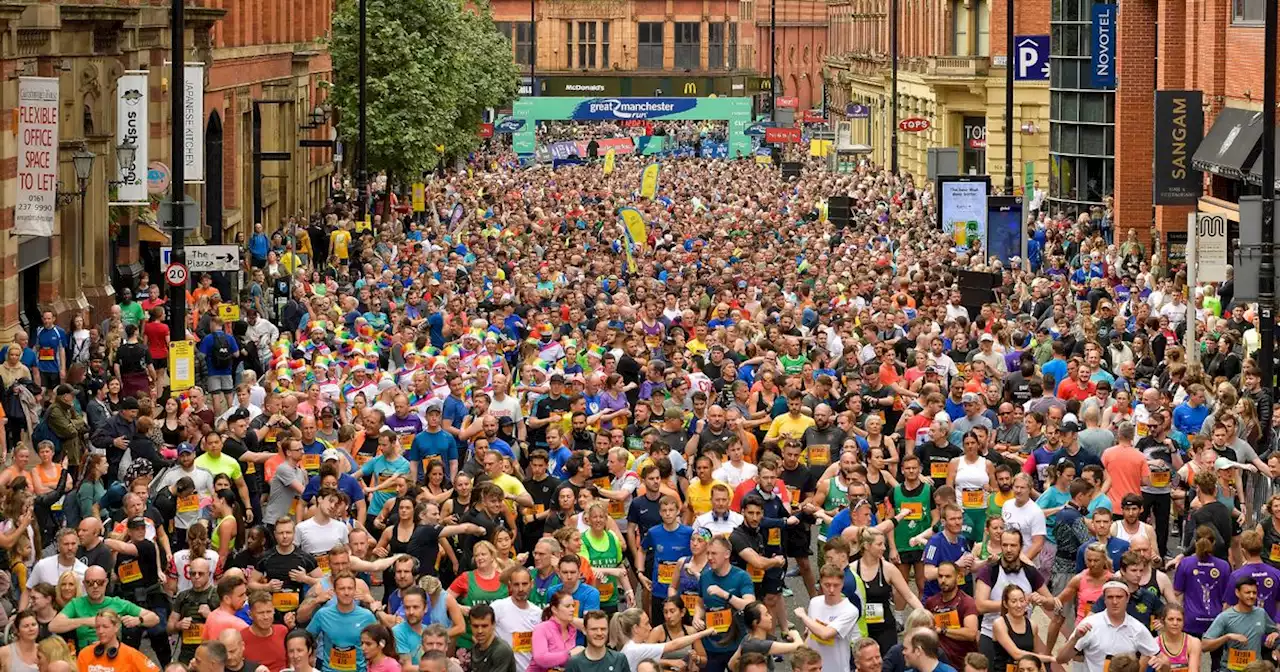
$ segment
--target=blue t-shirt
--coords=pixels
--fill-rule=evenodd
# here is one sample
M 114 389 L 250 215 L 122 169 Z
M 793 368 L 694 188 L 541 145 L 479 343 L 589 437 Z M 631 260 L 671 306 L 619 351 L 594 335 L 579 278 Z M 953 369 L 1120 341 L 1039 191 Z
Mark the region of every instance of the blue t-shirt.
M 688 525 L 678 525 L 675 530 L 668 531 L 663 524 L 648 529 L 642 541 L 642 547 L 653 561 L 650 577 L 653 582 L 653 597 L 665 600 L 669 592 L 669 585 L 660 582 L 659 577 L 664 563 L 668 565 L 667 569 L 674 575 L 675 566 L 680 558 L 691 555 L 690 542 L 693 530 Z
M 569 477 L 563 469 L 567 461 L 572 455 L 572 451 L 563 445 L 549 453 L 550 472 L 552 476 L 563 481 Z
M 63 350 L 67 345 L 68 340 L 65 331 L 56 325 L 51 328 L 40 327 L 37 331 L 36 340 L 36 348 L 38 356 L 38 370 L 44 373 L 59 373 L 59 362 L 63 355 Z
M 200 352 L 206 356 L 208 364 L 207 375 L 214 376 L 228 376 L 232 375 L 235 364 L 233 357 L 230 368 L 219 368 L 214 365 L 213 354 L 215 337 L 220 335 L 225 338 L 231 353 L 233 355 L 241 349 L 233 335 L 219 332 L 218 334 L 209 333 L 201 342 L 199 348 Z
M 1037 501 L 1039 508 L 1043 510 L 1054 508 L 1061 508 L 1070 500 L 1070 496 L 1069 492 L 1062 491 L 1053 486 L 1049 486 Z M 1056 526 L 1056 513 L 1046 518 L 1046 527 L 1047 529 L 1046 538 L 1048 542 L 1056 544 L 1056 539 L 1054 535 L 1054 529 Z
M 432 347 L 439 349 L 445 348 L 445 340 L 443 334 L 444 319 L 440 312 L 433 312 L 428 316 L 427 321 L 429 332 L 429 339 Z
M 1180 431 L 1190 435 L 1198 433 L 1210 412 L 1207 404 L 1201 404 L 1195 408 L 1185 402 L 1175 408 L 1173 414 L 1173 426 Z
M 317 659 L 320 668 L 326 672 L 341 672 L 351 669 L 335 667 L 330 664 L 330 659 L 336 651 L 341 656 L 354 655 L 355 668 L 358 672 L 368 669 L 360 643 L 361 632 L 364 627 L 377 622 L 372 612 L 365 608 L 357 605 L 349 612 L 343 613 L 333 604 L 328 604 L 316 610 L 306 630 L 317 637 Z
M 733 612 L 732 608 L 727 600 L 709 594 L 708 589 L 713 586 L 718 586 L 734 597 L 754 596 L 753 584 L 747 572 L 732 565 L 724 576 L 719 575 L 709 567 L 699 575 L 699 592 L 705 609 L 708 614 L 707 621 L 711 621 L 710 613 L 727 610 Z M 737 641 L 723 643 L 721 637 L 709 637 L 704 640 L 704 646 L 708 652 L 721 653 L 728 653 L 736 650 L 743 635 L 741 632 Z
M 442 429 L 433 432 L 424 430 L 416 435 L 405 458 L 409 461 L 419 464 L 419 481 L 425 481 L 426 462 L 433 457 L 439 457 L 444 463 L 447 476 L 450 461 L 458 461 L 458 451 L 454 437 Z
M 384 455 L 380 454 L 364 464 L 358 473 L 362 475 L 376 475 L 381 478 L 392 477 L 398 475 L 408 475 L 410 471 L 410 464 L 404 457 L 398 457 L 393 460 L 388 460 Z M 367 514 L 375 516 L 379 514 L 386 503 L 394 499 L 396 495 L 394 490 L 373 491 Z
M 1114 571 L 1119 571 L 1121 566 L 1121 558 L 1129 547 L 1129 543 L 1114 537 L 1109 537 L 1106 543 L 1108 554 L 1113 564 Z M 1088 546 L 1098 542 L 1095 538 L 1085 544 L 1081 545 L 1076 554 L 1076 572 L 1084 571 L 1085 567 L 1085 556 Z
M 452 428 L 461 429 L 464 421 L 469 414 L 469 410 L 464 402 L 449 394 L 443 402 L 442 420 L 451 421 Z M 459 439 L 455 439 L 458 455 L 465 455 L 466 447 L 466 441 Z
M 401 656 L 409 656 L 411 664 L 418 665 L 421 655 L 422 636 L 413 629 L 407 622 L 402 621 L 392 628 L 392 632 L 396 645 L 397 654 Z
M 1053 358 L 1041 367 L 1042 375 L 1054 375 L 1055 387 L 1054 393 L 1056 394 L 1058 387 L 1067 376 L 1068 368 L 1066 359 Z
M 956 562 L 968 551 L 970 544 L 964 535 L 958 535 L 955 543 L 950 542 L 946 537 L 945 533 L 940 532 L 932 536 L 926 544 L 924 551 L 924 560 L 925 564 L 936 566 L 944 562 Z M 926 581 L 923 596 L 927 598 L 940 592 L 940 588 L 936 580 Z M 968 581 L 962 576 L 957 576 L 958 585 L 963 586 Z
M 338 490 L 345 494 L 351 502 L 356 502 L 364 499 L 364 489 L 358 480 L 350 475 L 343 473 L 338 476 Z M 304 501 L 310 501 L 317 495 L 320 488 L 321 477 L 317 475 L 310 478 L 303 494 Z

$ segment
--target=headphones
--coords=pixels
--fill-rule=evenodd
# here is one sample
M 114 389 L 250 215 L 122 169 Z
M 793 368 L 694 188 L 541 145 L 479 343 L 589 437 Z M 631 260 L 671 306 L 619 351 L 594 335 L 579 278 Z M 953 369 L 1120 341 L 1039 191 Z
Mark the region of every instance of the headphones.
M 119 655 L 119 648 L 116 646 L 109 647 L 101 643 L 97 643 L 93 649 L 95 657 L 101 658 L 104 654 L 108 660 L 113 660 Z

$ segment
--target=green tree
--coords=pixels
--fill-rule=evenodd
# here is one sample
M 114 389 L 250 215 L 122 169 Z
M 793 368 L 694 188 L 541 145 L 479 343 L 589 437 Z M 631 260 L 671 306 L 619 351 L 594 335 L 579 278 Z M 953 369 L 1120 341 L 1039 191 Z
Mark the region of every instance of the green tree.
M 506 106 L 518 92 L 518 70 L 511 57 L 511 44 L 495 28 L 487 1 L 460 4 L 457 0 L 367 0 L 367 163 L 371 174 L 384 170 L 393 175 L 415 176 L 434 168 L 442 156 L 460 155 L 479 145 L 478 128 L 484 108 Z M 334 21 L 330 49 L 335 75 L 331 101 L 341 114 L 340 132 L 348 147 L 353 147 L 358 137 L 359 16 L 357 0 L 341 0 Z

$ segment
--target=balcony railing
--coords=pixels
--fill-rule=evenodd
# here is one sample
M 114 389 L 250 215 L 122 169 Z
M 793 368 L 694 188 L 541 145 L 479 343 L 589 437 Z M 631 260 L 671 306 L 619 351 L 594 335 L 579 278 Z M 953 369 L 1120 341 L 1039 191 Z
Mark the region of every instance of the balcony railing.
M 988 71 L 990 58 L 985 56 L 933 56 L 928 59 L 928 74 L 934 76 L 959 77 L 968 77 L 985 76 Z

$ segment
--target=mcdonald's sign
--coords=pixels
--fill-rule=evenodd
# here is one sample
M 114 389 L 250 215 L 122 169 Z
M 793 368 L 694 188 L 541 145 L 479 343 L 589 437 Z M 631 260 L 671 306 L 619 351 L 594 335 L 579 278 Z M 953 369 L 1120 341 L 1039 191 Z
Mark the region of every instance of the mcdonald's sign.
M 685 82 L 683 89 L 683 94 L 686 95 L 695 96 L 698 94 L 698 90 L 696 82 Z
M 759 91 L 772 91 L 772 80 L 769 78 L 762 77 L 758 79 L 757 87 Z

